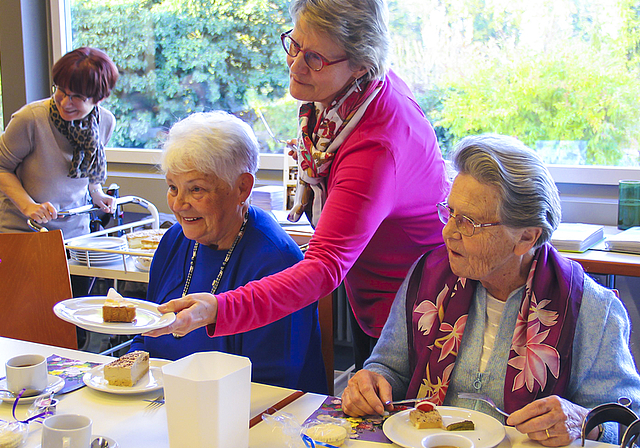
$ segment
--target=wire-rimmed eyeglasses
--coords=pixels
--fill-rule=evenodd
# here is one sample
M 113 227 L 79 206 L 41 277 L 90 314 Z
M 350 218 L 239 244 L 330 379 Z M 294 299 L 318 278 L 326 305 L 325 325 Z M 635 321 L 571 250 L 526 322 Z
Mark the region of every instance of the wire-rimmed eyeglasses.
M 473 219 L 461 214 L 454 215 L 452 210 L 445 202 L 437 203 L 437 210 L 439 218 L 443 224 L 447 224 L 450 218 L 454 220 L 457 229 L 463 236 L 472 237 L 476 228 L 480 228 L 500 225 L 503 224 L 499 222 L 487 223 L 476 223 Z
M 79 104 L 87 102 L 88 98 L 82 95 L 74 94 L 70 94 L 58 86 L 53 84 L 52 88 L 52 92 L 54 96 L 56 95 L 60 96 L 60 101 L 67 97 L 73 103 Z
M 317 52 L 304 50 L 301 47 L 290 35 L 293 29 L 281 34 L 281 40 L 284 50 L 290 57 L 295 58 L 301 51 L 305 62 L 310 69 L 316 71 L 320 71 L 326 66 L 332 65 L 346 61 L 350 58 L 346 57 L 333 61 L 328 60 Z

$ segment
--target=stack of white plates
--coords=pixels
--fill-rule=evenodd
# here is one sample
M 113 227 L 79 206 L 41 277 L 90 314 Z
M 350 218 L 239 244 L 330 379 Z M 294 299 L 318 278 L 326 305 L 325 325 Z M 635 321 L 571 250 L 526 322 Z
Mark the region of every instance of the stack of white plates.
M 252 189 L 252 204 L 267 211 L 274 210 L 282 210 L 284 207 L 284 190 L 282 186 L 263 186 Z
M 125 239 L 117 237 L 87 237 L 72 240 L 67 243 L 70 246 L 75 246 L 85 248 L 87 250 L 69 248 L 71 259 L 72 259 L 87 265 L 87 256 L 91 266 L 98 266 L 111 264 L 123 260 L 123 254 L 96 251 L 96 250 L 103 249 L 126 251 L 128 247 Z

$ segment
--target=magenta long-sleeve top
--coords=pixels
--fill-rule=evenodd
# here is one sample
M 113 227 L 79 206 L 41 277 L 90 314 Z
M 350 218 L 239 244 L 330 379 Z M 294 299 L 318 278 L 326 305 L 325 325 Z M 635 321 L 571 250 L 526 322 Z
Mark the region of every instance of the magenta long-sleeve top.
M 387 318 L 395 295 L 413 262 L 423 253 L 442 243 L 442 225 L 437 215 L 436 204 L 447 197 L 449 186 L 444 164 L 433 129 L 421 111 L 405 83 L 391 71 L 386 77 L 381 91 L 370 105 L 359 123 L 337 151 L 327 182 L 327 199 L 304 259 L 288 269 L 218 296 L 218 315 L 216 325 L 208 328 L 210 335 L 226 335 L 253 329 L 281 318 L 332 292 L 344 279 L 347 294 L 355 315 L 363 330 L 371 336 L 378 337 Z

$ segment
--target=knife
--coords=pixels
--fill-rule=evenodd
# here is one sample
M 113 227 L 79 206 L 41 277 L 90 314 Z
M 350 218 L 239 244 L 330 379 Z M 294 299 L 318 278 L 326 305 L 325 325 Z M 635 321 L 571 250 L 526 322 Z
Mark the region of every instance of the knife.
M 296 391 L 291 394 L 280 401 L 259 414 L 252 418 L 249 423 L 249 428 L 251 428 L 257 424 L 262 421 L 262 416 L 266 414 L 267 415 L 271 415 L 275 413 L 289 404 L 301 397 L 306 393 L 301 391 Z
M 415 398 L 411 399 L 408 399 L 396 401 L 387 401 L 383 404 L 388 405 L 399 405 L 413 403 L 417 402 L 424 401 L 427 399 L 425 398 Z

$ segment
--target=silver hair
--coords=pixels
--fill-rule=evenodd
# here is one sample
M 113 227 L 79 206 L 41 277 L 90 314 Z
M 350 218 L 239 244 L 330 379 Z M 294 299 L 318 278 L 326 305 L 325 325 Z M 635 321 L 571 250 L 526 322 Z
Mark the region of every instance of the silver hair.
M 500 210 L 500 221 L 507 226 L 514 228 L 541 227 L 542 233 L 535 245 L 536 249 L 549 241 L 553 232 L 558 226 L 561 220 L 561 205 L 558 190 L 548 170 L 538 155 L 514 137 L 492 134 L 465 137 L 458 143 L 453 158 L 454 167 L 458 172 L 469 175 L 481 183 L 493 186 L 499 190 L 501 199 Z
M 352 69 L 366 67 L 369 71 L 359 79 L 363 82 L 381 78 L 386 74 L 388 69 L 391 41 L 388 23 L 389 14 L 387 5 L 385 0 L 293 0 L 290 5 L 289 10 L 294 23 L 302 19 L 317 30 L 327 33 L 344 49 L 349 59 Z
M 233 186 L 238 177 L 245 172 L 253 175 L 257 172 L 259 157 L 259 148 L 257 140 L 250 126 L 237 117 L 222 111 L 207 112 L 195 113 L 173 125 L 163 146 L 161 166 L 164 173 L 170 172 L 179 174 L 194 170 L 206 174 L 212 174 L 225 181 L 229 186 Z

